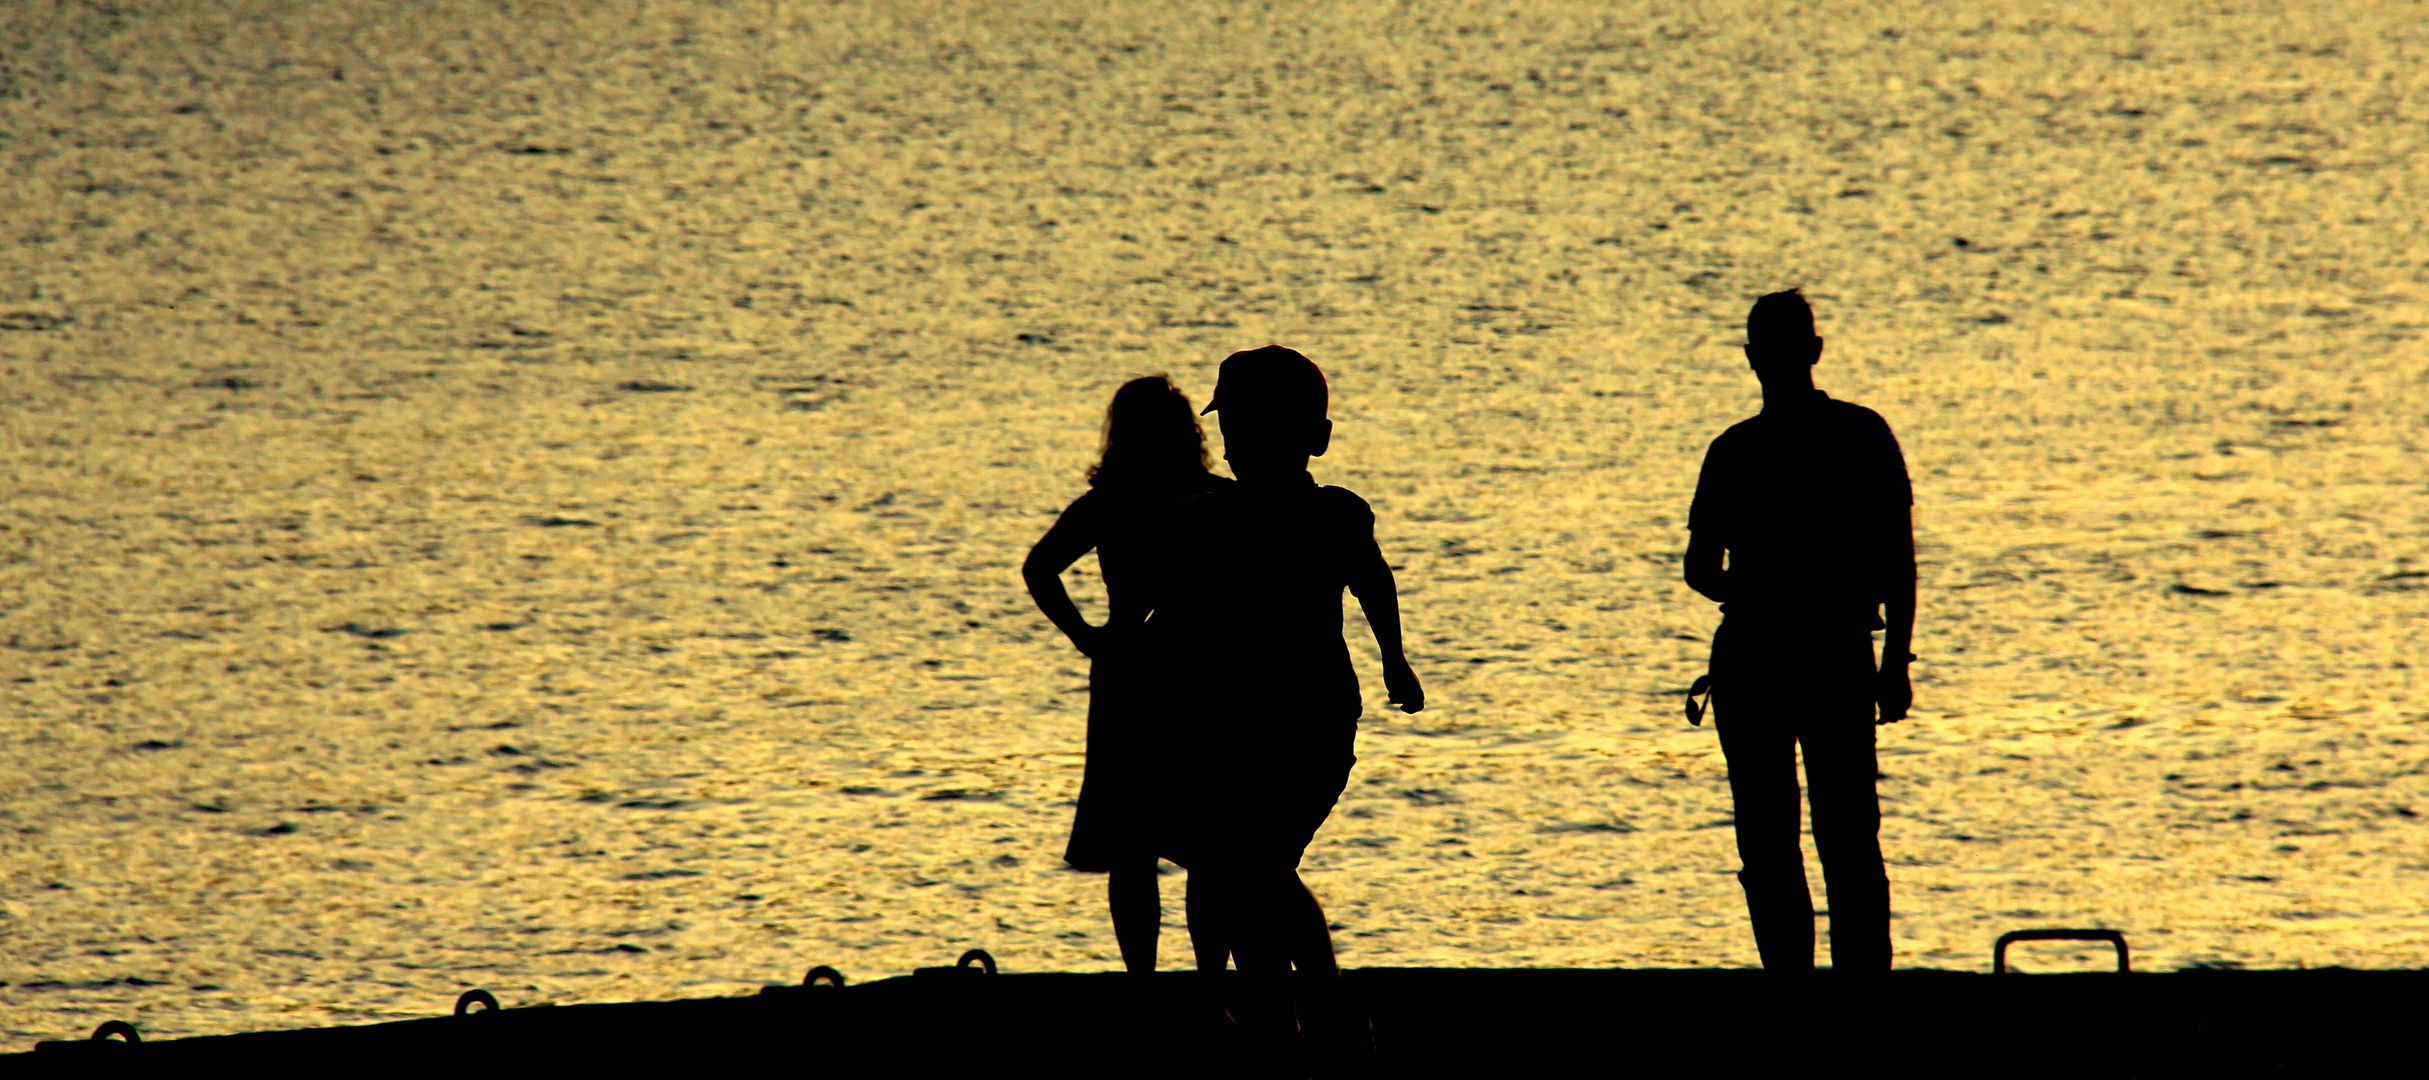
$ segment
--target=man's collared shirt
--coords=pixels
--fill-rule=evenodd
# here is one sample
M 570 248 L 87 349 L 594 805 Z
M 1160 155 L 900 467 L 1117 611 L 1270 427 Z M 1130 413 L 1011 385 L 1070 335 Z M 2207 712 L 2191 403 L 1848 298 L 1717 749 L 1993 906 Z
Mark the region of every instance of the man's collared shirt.
M 1890 427 L 1876 412 L 1815 391 L 1788 404 L 1771 406 L 1726 430 L 1708 449 L 1689 514 L 1689 528 L 1702 538 L 1717 541 L 1727 550 L 1730 600 L 1722 609 L 1730 618 L 1809 625 L 1881 628 L 1878 612 L 1895 577 L 1908 571 L 1905 509 L 1914 501 L 1902 451 Z

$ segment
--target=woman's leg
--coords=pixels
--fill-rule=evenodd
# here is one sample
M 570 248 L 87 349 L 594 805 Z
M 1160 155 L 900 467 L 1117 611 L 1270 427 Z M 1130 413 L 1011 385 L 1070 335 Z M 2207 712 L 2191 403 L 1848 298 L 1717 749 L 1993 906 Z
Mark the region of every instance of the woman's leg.
M 1126 969 L 1139 975 L 1155 971 L 1162 911 L 1156 862 L 1151 859 L 1141 863 L 1128 863 L 1112 870 L 1108 878 L 1108 902 L 1118 944 Z

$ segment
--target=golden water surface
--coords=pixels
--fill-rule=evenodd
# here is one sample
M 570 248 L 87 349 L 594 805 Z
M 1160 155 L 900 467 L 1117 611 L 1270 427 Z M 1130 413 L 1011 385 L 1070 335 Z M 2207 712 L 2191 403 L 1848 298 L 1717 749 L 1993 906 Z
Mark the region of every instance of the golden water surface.
M 1123 378 L 1166 370 L 1202 400 L 1221 355 L 1274 341 L 1304 350 L 1331 376 L 1339 437 L 1316 471 L 1375 504 L 1432 707 L 1387 713 L 1362 625 L 1349 626 L 1370 691 L 1356 775 L 1306 862 L 1348 965 L 1750 965 L 1718 747 L 1677 714 L 1717 616 L 1678 581 L 1684 512 L 1703 445 L 1758 402 L 1733 343 L 1753 295 L 1802 285 L 1829 341 L 1818 381 L 1893 423 L 1914 466 L 1924 567 L 1916 717 L 1882 732 L 1899 965 L 1980 969 L 2001 930 L 2087 924 L 2125 929 L 2143 966 L 2429 966 L 2429 714 L 2414 685 L 2424 600 L 2425 40 L 2421 4 L 1809 3 L 13 3 L 0 15 L 0 567 L 0 1028 L 13 1048 L 125 1017 L 155 1037 L 428 1015 L 473 985 L 512 1005 L 743 993 L 825 962 L 862 981 L 987 947 L 1012 971 L 1114 967 L 1099 879 L 1059 868 L 1081 756 L 1085 663 L 1034 614 L 1015 573 L 1023 551 L 1081 486 L 1102 405 Z M 2060 944 L 2019 958 L 2046 971 L 2103 962 Z

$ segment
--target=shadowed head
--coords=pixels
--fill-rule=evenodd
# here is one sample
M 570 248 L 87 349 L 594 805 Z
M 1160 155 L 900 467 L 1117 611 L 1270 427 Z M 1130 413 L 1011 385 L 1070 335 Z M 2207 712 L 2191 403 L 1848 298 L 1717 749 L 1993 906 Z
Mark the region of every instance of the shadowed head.
M 1092 487 L 1175 481 L 1206 472 L 1211 467 L 1201 426 L 1186 396 L 1163 374 L 1135 378 L 1119 388 L 1107 410 L 1099 460 L 1087 473 Z
M 1328 449 L 1332 425 L 1328 419 L 1329 389 L 1321 370 L 1300 353 L 1278 345 L 1231 354 L 1221 365 L 1216 391 L 1205 411 L 1218 412 L 1225 439 L 1225 457 L 1241 480 L 1252 479 L 1250 474 L 1303 472 L 1308 457 L 1321 455 Z
M 1760 378 L 1775 371 L 1795 379 L 1810 379 L 1805 371 L 1817 362 L 1824 342 L 1816 335 L 1812 310 L 1798 289 L 1791 289 L 1760 296 L 1747 318 L 1745 354 Z
M 1234 353 L 1221 364 L 1217 387 L 1204 413 L 1225 409 L 1236 412 L 1253 411 L 1293 418 L 1323 418 L 1329 410 L 1329 392 L 1326 380 L 1316 365 L 1295 350 L 1273 345 Z

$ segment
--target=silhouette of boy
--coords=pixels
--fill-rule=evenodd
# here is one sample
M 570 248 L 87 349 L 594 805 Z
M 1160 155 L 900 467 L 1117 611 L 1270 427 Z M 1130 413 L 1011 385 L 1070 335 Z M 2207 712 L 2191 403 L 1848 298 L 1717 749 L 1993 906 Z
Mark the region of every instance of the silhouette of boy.
M 1828 890 L 1832 966 L 1841 971 L 1887 971 L 1891 960 L 1888 886 L 1880 848 L 1874 723 L 1903 719 L 1912 701 L 1908 670 L 1916 594 L 1909 481 L 1899 443 L 1879 414 L 1816 390 L 1811 375 L 1823 347 L 1804 297 L 1794 290 L 1761 296 L 1748 317 L 1745 353 L 1762 387 L 1763 410 L 1714 439 L 1704 462 L 1690 513 L 1685 572 L 1688 585 L 1722 605 L 1723 623 L 1714 636 L 1711 671 L 1715 723 L 1728 767 L 1744 888 L 1764 968 L 1810 972 L 1814 961 L 1814 914 L 1800 846 L 1797 752 L 1802 747 L 1815 838 Z M 1876 668 L 1870 637 L 1886 609 L 1883 662 Z
M 1168 687 L 1186 718 L 1171 729 L 1172 785 L 1161 853 L 1190 870 L 1190 927 L 1201 970 L 1220 971 L 1228 951 L 1247 985 L 1238 1015 L 1246 1032 L 1275 1052 L 1288 1045 L 1294 1025 L 1289 973 L 1295 965 L 1310 996 L 1299 1013 L 1347 1039 L 1363 1040 L 1363 1027 L 1338 1014 L 1331 940 L 1321 908 L 1297 876 L 1297 862 L 1346 784 L 1363 699 L 1342 631 L 1343 588 L 1357 598 L 1376 637 L 1389 699 L 1410 714 L 1423 708 L 1423 691 L 1403 654 L 1394 578 L 1373 536 L 1373 512 L 1357 494 L 1314 482 L 1307 464 L 1329 448 L 1328 387 L 1318 367 L 1294 350 L 1271 346 L 1233 354 L 1223 362 L 1208 412 L 1216 413 L 1236 483 L 1192 497 L 1174 514 L 1170 562 L 1147 627 L 1168 652 L 1163 671 L 1196 673 Z

